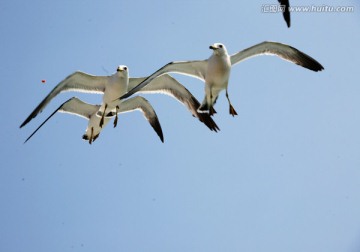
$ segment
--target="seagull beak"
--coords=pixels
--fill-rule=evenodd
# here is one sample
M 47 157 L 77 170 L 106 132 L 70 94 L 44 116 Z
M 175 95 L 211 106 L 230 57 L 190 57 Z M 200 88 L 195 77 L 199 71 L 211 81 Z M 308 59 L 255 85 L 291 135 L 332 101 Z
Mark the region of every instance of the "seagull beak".
M 214 49 L 218 49 L 212 45 L 208 47 L 210 48 L 208 49 L 216 50 Z

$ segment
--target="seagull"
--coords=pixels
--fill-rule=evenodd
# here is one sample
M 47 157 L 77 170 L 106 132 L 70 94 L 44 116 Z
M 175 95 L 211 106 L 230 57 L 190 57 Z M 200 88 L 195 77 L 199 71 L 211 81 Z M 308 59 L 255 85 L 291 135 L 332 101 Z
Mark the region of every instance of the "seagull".
M 187 61 L 176 61 L 168 63 L 142 81 L 141 83 L 119 98 L 120 100 L 127 98 L 146 87 L 150 82 L 166 73 L 175 73 L 192 76 L 205 82 L 205 97 L 201 105 L 198 109 L 198 113 L 208 113 L 212 116 L 215 112 L 213 106 L 217 99 L 220 92 L 225 89 L 226 91 L 226 95 L 229 105 L 229 113 L 233 116 L 237 115 L 237 114 L 230 101 L 228 93 L 228 83 L 230 75 L 230 71 L 233 66 L 251 57 L 259 55 L 275 55 L 281 58 L 316 72 L 324 69 L 322 65 L 312 58 L 304 53 L 291 46 L 275 42 L 269 42 L 265 41 L 241 51 L 232 55 L 229 55 L 224 44 L 216 43 L 209 47 L 213 52 L 209 58 L 205 60 Z
M 102 127 L 104 123 L 105 117 L 109 112 L 115 114 L 114 125 L 116 127 L 118 110 L 121 109 L 122 104 L 114 100 L 125 93 L 131 88 L 136 86 L 146 78 L 129 78 L 129 72 L 128 67 L 124 65 L 119 65 L 115 74 L 108 76 L 95 76 L 79 71 L 77 71 L 68 76 L 55 87 L 31 113 L 20 126 L 21 129 L 24 126 L 39 114 L 55 96 L 62 92 L 69 91 L 76 91 L 90 93 L 98 93 L 103 94 L 103 101 L 99 109 L 99 114 L 102 115 L 98 125 Z M 189 109 L 193 116 L 197 118 L 207 126 L 211 130 L 217 132 L 219 128 L 210 116 L 198 113 L 197 109 L 200 103 L 196 99 L 185 87 L 169 75 L 165 75 L 150 84 L 148 88 L 144 89 L 143 92 L 152 93 L 164 93 L 173 97 L 185 105 Z
M 289 0 L 279 0 L 277 1 L 281 4 L 280 5 L 283 9 L 282 8 L 283 16 L 284 18 L 289 29 L 290 27 L 290 13 L 289 6 L 290 8 Z
M 25 143 L 53 116 L 58 112 L 71 114 L 79 116 L 89 120 L 87 128 L 85 133 L 83 136 L 83 140 L 88 140 L 90 144 L 97 139 L 101 131 L 111 118 L 115 116 L 112 112 L 104 116 L 104 120 L 103 127 L 99 127 L 99 123 L 102 117 L 99 113 L 100 105 L 94 105 L 86 103 L 76 97 L 72 97 L 57 108 L 24 142 Z M 140 96 L 136 96 L 121 103 L 121 106 L 117 109 L 117 113 L 122 113 L 129 112 L 135 110 L 140 110 L 144 116 L 153 128 L 159 137 L 162 142 L 164 142 L 163 134 L 160 123 L 154 109 L 148 101 L 144 98 Z

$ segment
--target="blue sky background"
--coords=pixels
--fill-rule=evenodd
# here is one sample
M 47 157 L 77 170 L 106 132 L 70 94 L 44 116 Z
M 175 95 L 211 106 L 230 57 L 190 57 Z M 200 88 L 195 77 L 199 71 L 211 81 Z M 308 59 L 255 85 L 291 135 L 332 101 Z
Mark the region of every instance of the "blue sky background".
M 356 6 L 353 13 L 291 13 L 292 25 L 288 30 L 281 14 L 261 13 L 262 4 L 277 4 L 276 0 L 260 1 L 205 0 L 145 1 L 73 1 L 17 0 L 0 2 L 1 60 L 1 106 L 3 110 L 0 151 L 1 158 L 0 179 L 0 251 L 14 252 L 23 251 L 174 251 L 274 251 L 278 252 L 317 251 L 360 251 L 360 84 L 359 79 L 360 7 L 357 1 L 291 1 L 291 5 L 345 5 Z M 163 95 L 145 95 L 156 110 L 164 132 L 165 144 L 161 143 L 154 131 L 138 111 L 121 115 L 116 130 L 109 124 L 94 144 L 90 145 L 81 139 L 87 124 L 84 119 L 66 114 L 57 114 L 27 144 L 22 143 L 41 122 L 65 100 L 75 95 L 88 102 L 101 103 L 101 95 L 62 93 L 37 117 L 20 131 L 19 125 L 58 82 L 76 70 L 98 75 L 110 75 L 121 64 L 128 65 L 132 77 L 146 76 L 170 61 L 204 59 L 210 56 L 209 44 L 223 42 L 231 54 L 265 40 L 277 41 L 291 45 L 314 57 L 325 67 L 325 71 L 316 73 L 273 57 L 264 56 L 251 59 L 233 67 L 228 91 L 239 116 L 232 118 L 228 113 L 228 104 L 223 92 L 217 103 L 215 120 L 222 131 L 213 133 L 191 116 L 187 109 L 171 98 Z M 203 83 L 197 79 L 175 75 L 200 101 L 203 97 Z

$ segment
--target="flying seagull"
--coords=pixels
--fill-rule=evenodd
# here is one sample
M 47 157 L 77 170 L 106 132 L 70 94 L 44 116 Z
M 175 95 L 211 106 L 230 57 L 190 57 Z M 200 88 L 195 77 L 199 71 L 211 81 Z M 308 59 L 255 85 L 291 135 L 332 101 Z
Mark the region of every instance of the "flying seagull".
M 290 27 L 291 24 L 290 19 L 290 12 L 289 8 L 290 4 L 289 5 L 289 0 L 278 0 L 278 3 L 279 1 L 281 7 L 282 7 L 283 16 L 285 20 L 288 27 Z
M 201 105 L 197 110 L 201 113 L 208 113 L 212 116 L 215 112 L 213 106 L 217 99 L 220 92 L 225 89 L 226 91 L 226 96 L 230 107 L 229 111 L 232 116 L 238 115 L 237 114 L 230 101 L 228 93 L 228 84 L 230 73 L 232 66 L 241 62 L 251 57 L 259 55 L 275 55 L 283 59 L 291 62 L 314 71 L 320 71 L 324 69 L 322 65 L 312 58 L 304 53 L 291 46 L 275 42 L 269 42 L 265 41 L 234 54 L 230 56 L 227 51 L 225 45 L 218 43 L 211 45 L 210 48 L 213 52 L 211 56 L 207 60 L 185 61 L 176 61 L 168 63 L 152 74 L 134 88 L 119 98 L 120 99 L 124 99 L 141 90 L 152 81 L 158 77 L 170 72 L 187 75 L 200 79 L 205 82 L 205 97 Z
M 25 120 L 20 126 L 20 128 L 24 126 L 39 114 L 55 96 L 62 92 L 69 91 L 76 91 L 90 93 L 99 93 L 103 94 L 103 102 L 98 112 L 102 115 L 98 125 L 102 127 L 104 123 L 105 115 L 111 112 L 115 115 L 114 125 L 116 126 L 117 118 L 117 111 L 122 104 L 114 100 L 128 91 L 130 87 L 134 87 L 146 78 L 129 78 L 128 66 L 120 65 L 115 73 L 109 76 L 95 76 L 79 71 L 77 71 L 67 77 L 56 86 L 43 100 Z M 197 109 L 200 103 L 196 99 L 183 85 L 170 76 L 165 75 L 150 84 L 148 88 L 144 89 L 143 92 L 154 93 L 164 93 L 173 97 L 181 102 L 189 109 L 193 116 L 197 118 L 207 126 L 211 130 L 217 132 L 219 128 L 210 116 L 198 113 Z
M 83 140 L 88 140 L 90 144 L 97 139 L 101 131 L 109 121 L 109 120 L 115 116 L 112 112 L 104 116 L 104 120 L 103 127 L 99 127 L 99 123 L 102 117 L 102 116 L 99 112 L 101 105 L 94 105 L 86 103 L 75 97 L 68 100 L 59 106 L 36 130 L 26 139 L 24 143 L 26 143 L 48 120 L 58 112 L 65 113 L 73 114 L 84 118 L 89 120 L 87 128 L 85 133 L 83 136 Z M 163 134 L 160 123 L 156 114 L 153 108 L 149 102 L 145 98 L 137 96 L 121 103 L 121 106 L 117 109 L 117 113 L 122 113 L 129 112 L 135 110 L 140 110 L 153 128 L 159 137 L 162 142 L 164 142 Z

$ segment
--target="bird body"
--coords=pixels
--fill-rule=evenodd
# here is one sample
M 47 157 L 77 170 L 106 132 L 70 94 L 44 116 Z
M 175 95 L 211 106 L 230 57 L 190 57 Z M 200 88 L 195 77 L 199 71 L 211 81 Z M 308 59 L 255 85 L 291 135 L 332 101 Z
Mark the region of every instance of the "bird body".
M 104 116 L 104 119 L 102 127 L 100 127 L 100 121 L 102 117 L 102 113 L 99 110 L 101 106 L 89 104 L 75 97 L 73 97 L 60 105 L 31 135 L 25 140 L 25 144 L 52 116 L 53 116 L 58 112 L 71 114 L 79 116 L 88 120 L 88 125 L 82 139 L 89 141 L 89 145 L 90 144 L 97 139 L 99 135 L 102 130 L 111 119 L 115 117 L 115 113 L 111 112 Z M 155 111 L 149 102 L 145 98 L 138 96 L 132 98 L 125 101 L 118 102 L 122 106 L 116 105 L 114 106 L 120 106 L 116 113 L 121 113 L 130 112 L 136 110 L 140 110 L 144 116 L 153 128 L 159 137 L 162 142 L 164 141 L 162 130 L 157 116 Z
M 215 51 L 217 47 L 221 44 L 215 44 L 209 48 L 214 50 L 214 53 L 210 57 L 207 62 L 207 67 L 205 77 L 205 97 L 203 101 L 201 106 L 199 107 L 199 111 L 203 112 L 210 111 L 211 115 L 213 113 L 212 106 L 216 101 L 219 94 L 222 90 L 227 89 L 230 75 L 231 68 L 231 64 L 230 57 L 227 53 L 226 49 L 223 51 Z
M 77 114 L 88 119 L 89 121 L 87 129 L 83 138 L 92 141 L 100 132 L 102 127 L 106 125 L 111 118 L 114 118 L 114 127 L 117 125 L 118 113 L 139 109 L 144 113 L 153 114 L 155 113 L 149 103 L 141 97 L 131 100 L 118 100 L 117 98 L 136 86 L 141 82 L 146 79 L 145 77 L 129 78 L 129 72 L 126 66 L 120 65 L 115 73 L 109 76 L 96 76 L 77 71 L 67 77 L 56 86 L 42 101 L 24 121 L 20 126 L 20 128 L 24 126 L 39 114 L 56 95 L 66 91 L 75 91 L 91 93 L 103 93 L 102 104 L 95 107 L 87 106 L 81 108 L 80 111 L 73 107 L 74 104 L 82 106 L 84 102 L 74 102 L 64 103 L 62 107 L 59 107 L 57 111 L 61 112 Z M 200 104 L 194 96 L 181 84 L 169 75 L 163 75 L 155 80 L 142 90 L 142 93 L 163 93 L 172 96 L 186 106 L 193 116 L 197 118 L 207 126 L 211 130 L 216 132 L 220 129 L 209 115 L 198 113 L 197 109 Z M 96 114 L 92 109 L 90 114 L 83 115 L 90 107 L 96 110 Z M 55 111 L 50 117 L 57 112 Z M 41 125 L 33 134 L 42 126 Z
M 231 69 L 235 65 L 249 58 L 260 55 L 274 55 L 313 71 L 320 71 L 324 69 L 322 65 L 313 58 L 291 46 L 275 42 L 271 42 L 265 41 L 231 55 L 229 55 L 225 46 L 220 43 L 215 43 L 209 47 L 213 52 L 211 56 L 206 60 L 194 61 L 177 61 L 171 62 L 165 65 L 146 78 L 144 81 L 119 98 L 121 100 L 129 97 L 136 92 L 141 92 L 142 89 L 152 81 L 158 77 L 168 73 L 177 73 L 191 76 L 203 80 L 205 83 L 205 97 L 198 111 L 202 113 L 207 112 L 211 115 L 215 113 L 213 106 L 216 101 L 219 94 L 222 90 L 226 89 L 226 97 L 229 103 L 229 113 L 233 116 L 237 114 L 230 101 L 228 93 L 228 85 Z
M 116 100 L 116 95 L 120 93 L 126 93 L 127 91 L 129 81 L 127 72 L 122 73 L 116 72 L 116 73 L 108 77 L 107 78 L 107 83 L 105 87 L 103 98 L 103 103 L 107 103 L 110 104 L 115 98 Z

